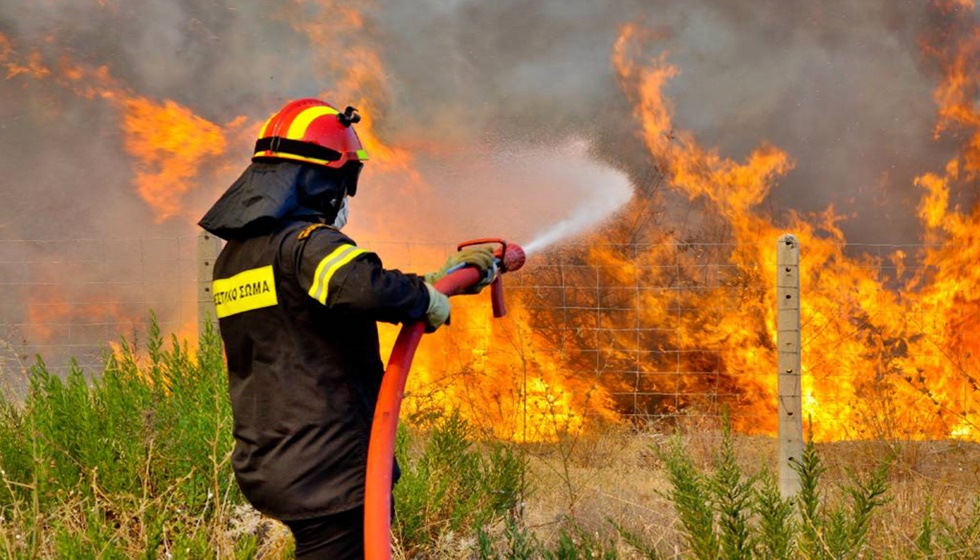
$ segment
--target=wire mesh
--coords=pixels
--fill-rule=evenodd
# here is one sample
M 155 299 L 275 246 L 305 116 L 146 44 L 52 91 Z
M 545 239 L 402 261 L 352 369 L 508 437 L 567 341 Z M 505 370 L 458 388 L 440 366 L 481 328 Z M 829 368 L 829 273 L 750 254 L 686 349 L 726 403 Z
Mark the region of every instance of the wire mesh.
M 137 343 L 144 335 L 152 312 L 163 332 L 183 335 L 194 330 L 196 317 L 196 240 L 190 236 L 165 238 L 0 240 L 0 354 L 6 386 L 23 390 L 25 370 L 40 357 L 50 371 L 63 374 L 74 365 L 88 372 L 97 372 L 102 366 L 105 353 L 124 336 Z
M 473 413 L 501 422 L 500 415 L 520 416 L 510 429 L 526 431 L 536 406 L 556 418 L 615 417 L 645 424 L 688 422 L 716 425 L 724 413 L 744 432 L 776 432 L 775 276 L 772 239 L 762 245 L 711 243 L 630 244 L 563 244 L 532 257 L 524 270 L 504 277 L 512 315 L 505 322 L 491 322 L 485 295 L 454 300 L 454 324 L 427 338 L 420 351 L 409 391 L 417 400 L 416 412 L 437 400 L 473 407 Z M 822 437 L 975 437 L 979 376 L 971 358 L 978 349 L 972 332 L 977 308 L 944 304 L 932 281 L 935 265 L 925 256 L 933 247 L 921 245 L 852 245 L 837 248 L 834 259 L 808 252 L 806 243 L 801 246 L 804 410 L 808 431 Z M 23 390 L 25 369 L 40 355 L 52 370 L 63 373 L 75 362 L 86 371 L 98 372 L 106 352 L 123 337 L 139 342 L 153 312 L 163 332 L 194 339 L 198 306 L 196 237 L 0 241 L 0 359 L 5 387 Z M 389 267 L 413 271 L 436 268 L 453 244 L 368 241 L 361 244 L 379 253 Z M 393 331 L 382 329 L 383 346 L 393 342 Z

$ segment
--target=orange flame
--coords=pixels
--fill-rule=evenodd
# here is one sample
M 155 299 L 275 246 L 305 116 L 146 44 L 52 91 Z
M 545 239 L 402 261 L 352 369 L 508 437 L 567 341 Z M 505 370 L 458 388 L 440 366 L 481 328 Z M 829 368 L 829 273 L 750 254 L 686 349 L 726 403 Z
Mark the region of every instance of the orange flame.
M 25 59 L 19 60 L 17 56 L 17 52 L 10 40 L 0 32 L 0 62 L 6 69 L 6 79 L 11 79 L 23 75 L 38 79 L 44 78 L 51 73 L 47 66 L 43 64 L 41 54 L 36 50 L 31 50 Z
M 376 45 L 369 40 L 368 22 L 363 13 L 369 6 L 362 5 L 356 9 L 333 0 L 293 0 L 293 8 L 306 12 L 304 17 L 292 17 L 290 20 L 294 28 L 308 36 L 314 48 L 315 67 L 332 79 L 333 87 L 320 93 L 321 98 L 349 104 L 359 109 L 363 120 L 357 125 L 357 132 L 372 160 L 372 166 L 382 173 L 403 174 L 415 185 L 422 182 L 415 168 L 412 156 L 407 150 L 384 143 L 375 130 L 376 121 L 383 116 L 389 94 L 384 67 Z M 310 3 L 318 7 L 312 16 L 309 12 Z
M 582 430 L 590 420 L 614 417 L 605 389 L 596 382 L 582 380 L 559 367 L 559 363 L 546 349 L 545 342 L 532 334 L 520 309 L 511 309 L 512 318 L 502 321 L 490 320 L 488 302 L 476 303 L 473 298 L 455 298 L 453 327 L 426 338 L 419 349 L 407 386 L 405 408 L 408 415 L 418 418 L 435 411 L 460 410 L 464 416 L 496 437 L 525 441 L 550 440 Z M 369 40 L 369 22 L 362 7 L 354 9 L 330 0 L 319 0 L 313 3 L 318 8 L 312 16 L 308 9 L 303 18 L 289 18 L 295 29 L 306 34 L 315 48 L 314 55 L 319 69 L 334 78 L 332 88 L 320 94 L 326 99 L 347 100 L 362 111 L 363 120 L 356 129 L 371 158 L 371 172 L 386 176 L 402 190 L 394 198 L 421 197 L 430 191 L 416 168 L 410 151 L 383 142 L 374 126 L 382 118 L 390 95 L 378 47 Z M 373 236 L 397 238 L 405 228 L 389 220 L 372 228 Z M 397 333 L 396 329 L 383 329 L 383 346 L 390 347 Z M 424 251 L 415 259 L 436 262 L 435 251 Z M 296 1 L 291 7 L 306 10 L 311 3 Z M 400 214 L 394 211 L 384 215 L 390 219 Z M 385 207 L 383 201 L 367 201 Z
M 238 134 L 246 121 L 246 117 L 238 117 L 225 126 L 215 124 L 195 114 L 192 110 L 168 98 L 160 102 L 139 95 L 116 83 L 107 66 L 87 67 L 75 64 L 65 56 L 58 62 L 58 70 L 55 74 L 42 62 L 40 52 L 32 51 L 26 59 L 19 59 L 11 42 L 0 33 L 0 62 L 7 67 L 7 78 L 28 77 L 35 79 L 52 78 L 55 83 L 85 99 L 102 99 L 113 103 L 121 113 L 125 151 L 134 158 L 135 176 L 133 180 L 137 193 L 153 210 L 158 223 L 183 213 L 182 196 L 199 185 L 196 180 L 208 164 L 217 164 L 219 157 L 225 154 L 228 134 Z
M 115 335 L 127 325 L 134 327 L 142 323 L 142 318 L 128 312 L 119 302 L 101 301 L 97 294 L 82 294 L 82 302 L 74 301 L 72 295 L 54 281 L 34 284 L 31 288 L 30 301 L 26 307 L 27 336 L 32 344 L 55 342 L 59 344 L 74 345 L 78 344 L 78 340 L 72 340 L 72 331 L 81 332 L 95 328 Z M 101 341 L 88 340 L 86 344 L 100 344 Z M 56 279 L 56 274 L 48 273 L 49 278 Z
M 187 108 L 168 99 L 162 104 L 141 97 L 130 97 L 123 100 L 125 111 L 123 129 L 126 134 L 126 151 L 136 159 L 137 167 L 135 181 L 139 195 L 155 210 L 159 222 L 176 215 L 180 212 L 180 197 L 194 186 L 192 181 L 208 158 L 215 158 L 224 154 L 226 147 L 226 140 L 222 128 L 196 115 Z
M 595 243 L 585 250 L 587 259 L 601 268 L 604 282 L 616 287 L 635 286 L 640 278 L 654 286 L 696 286 L 698 290 L 636 290 L 628 328 L 603 330 L 603 361 L 629 361 L 637 372 L 669 372 L 644 378 L 648 393 L 668 396 L 655 403 L 664 412 L 716 405 L 719 399 L 732 408 L 736 427 L 747 432 L 774 432 L 776 391 L 775 240 L 782 232 L 794 232 L 802 245 L 803 387 L 810 432 L 819 439 L 877 436 L 980 438 L 980 374 L 973 362 L 980 349 L 980 211 L 960 208 L 955 189 L 974 184 L 980 171 L 980 113 L 977 109 L 980 30 L 972 29 L 961 44 L 930 37 L 921 48 L 943 71 L 934 95 L 938 108 L 935 135 L 966 134 L 960 153 L 939 172 L 924 172 L 916 181 L 923 194 L 918 207 L 927 245 L 918 255 L 896 250 L 883 255 L 855 257 L 845 253 L 846 239 L 833 206 L 816 215 L 791 215 L 786 224 L 773 224 L 758 208 L 795 164 L 789 154 L 763 140 L 742 162 L 727 158 L 675 124 L 674 108 L 664 89 L 681 71 L 664 53 L 651 60 L 640 59 L 645 31 L 636 25 L 623 26 L 611 57 L 621 87 L 632 104 L 644 145 L 672 188 L 706 207 L 706 220 L 718 225 L 725 242 L 704 248 L 725 269 L 702 281 L 701 257 L 686 248 L 677 234 L 666 233 L 644 253 L 630 256 Z M 406 413 L 422 419 L 430 412 L 460 408 L 467 417 L 496 436 L 521 441 L 549 440 L 579 431 L 595 420 L 615 419 L 609 387 L 628 390 L 628 383 L 573 374 L 576 348 L 544 337 L 531 307 L 512 299 L 510 319 L 491 321 L 485 296 L 454 299 L 454 325 L 424 340 L 409 382 Z M 241 116 L 220 125 L 172 99 L 154 100 L 116 82 L 107 66 L 79 66 L 66 57 L 52 62 L 35 49 L 24 52 L 0 33 L 0 67 L 8 80 L 44 80 L 86 99 L 108 102 L 119 111 L 123 148 L 133 161 L 135 191 L 153 210 L 158 222 L 182 215 L 184 198 L 228 160 L 229 148 L 259 124 Z M 331 0 L 291 1 L 279 13 L 313 45 L 311 72 L 332 85 L 320 96 L 359 107 L 364 117 L 357 131 L 373 159 L 369 169 L 405 189 L 396 195 L 360 195 L 400 199 L 428 192 L 411 151 L 385 141 L 380 124 L 393 101 L 379 47 L 370 40 L 371 21 L 363 4 L 356 9 Z M 55 292 L 40 290 L 34 300 L 49 302 L 28 309 L 37 338 L 57 335 L 43 326 L 68 321 L 78 311 Z M 952 19 L 975 8 L 971 0 L 937 0 L 932 4 Z M 101 308 L 80 308 L 84 316 L 125 315 L 126 311 L 111 303 Z M 379 238 L 396 239 L 404 229 L 388 220 L 371 233 Z M 387 347 L 394 340 L 394 329 L 384 331 Z M 923 269 L 909 268 L 912 258 L 921 259 Z M 447 146 L 426 146 L 435 153 Z
M 526 441 L 551 439 L 579 431 L 595 419 L 615 417 L 605 391 L 596 381 L 578 379 L 545 351 L 547 345 L 529 329 L 516 300 L 511 310 L 512 319 L 503 322 L 490 320 L 488 302 L 454 301 L 454 327 L 424 341 L 409 383 L 405 412 L 420 419 L 430 412 L 459 409 L 465 416 L 495 436 Z M 119 110 L 124 151 L 133 159 L 135 192 L 153 209 L 158 222 L 183 215 L 183 199 L 213 167 L 222 165 L 230 144 L 255 124 L 241 116 L 224 125 L 205 119 L 172 99 L 150 99 L 118 83 L 107 66 L 86 67 L 63 57 L 50 73 L 38 54 L 25 63 L 5 39 L 0 42 L 0 62 L 17 78 L 46 79 L 82 98 L 109 102 Z M 383 117 L 390 95 L 377 45 L 371 43 L 365 31 L 371 22 L 360 11 L 329 0 L 307 2 L 295 0 L 282 11 L 297 31 L 307 34 L 313 47 L 314 71 L 327 74 L 333 87 L 319 95 L 336 103 L 347 102 L 359 109 L 363 118 L 356 129 L 372 160 L 369 169 L 399 186 L 401 197 L 429 190 L 416 169 L 412 152 L 384 142 L 375 126 Z M 56 336 L 56 331 L 42 331 L 52 320 L 77 321 L 79 313 L 94 316 L 126 312 L 117 306 L 80 307 L 54 301 L 33 308 L 32 322 L 38 325 L 37 337 Z M 389 219 L 372 230 L 372 236 L 393 238 L 404 229 Z M 415 259 L 435 263 L 441 256 L 436 251 L 414 248 Z M 385 331 L 388 347 L 393 342 L 395 331 Z M 390 191 L 377 196 L 393 198 Z M 35 299 L 49 297 L 39 293 Z
M 975 176 L 980 170 L 980 112 L 975 101 L 980 90 L 976 77 L 980 69 L 980 28 L 973 26 L 962 41 L 952 44 L 939 40 L 937 45 L 923 42 L 922 47 L 925 53 L 938 61 L 943 73 L 942 79 L 933 96 L 938 106 L 938 119 L 935 129 L 935 134 L 938 138 L 942 133 L 954 129 L 967 130 L 970 136 L 964 144 L 962 156 L 964 161 L 963 170 Z M 971 14 L 975 8 L 970 0 L 962 0 L 939 5 L 944 11 L 953 14 Z
M 960 178 L 960 164 L 951 161 L 944 177 L 926 173 L 917 181 L 926 191 L 919 210 L 930 239 L 944 244 L 925 253 L 926 272 L 918 273 L 898 293 L 883 286 L 902 277 L 884 277 L 878 272 L 883 261 L 902 264 L 907 256 L 899 250 L 885 257 L 849 257 L 843 254 L 845 239 L 832 208 L 815 217 L 793 216 L 787 228 L 802 241 L 803 377 L 806 415 L 814 438 L 829 439 L 883 435 L 894 437 L 978 437 L 978 376 L 967 358 L 979 349 L 980 275 L 976 270 L 980 211 L 967 216 L 949 207 L 949 184 Z M 612 56 L 622 87 L 633 102 L 646 146 L 672 186 L 694 199 L 707 200 L 731 231 L 734 250 L 721 258 L 736 268 L 730 281 L 744 287 L 735 303 L 723 313 L 703 312 L 682 319 L 671 344 L 685 350 L 711 349 L 734 390 L 735 424 L 745 431 L 774 431 L 775 381 L 775 240 L 782 231 L 755 208 L 794 163 L 778 148 L 762 144 L 741 165 L 700 146 L 691 133 L 674 129 L 672 103 L 663 94 L 664 85 L 680 71 L 662 55 L 644 66 L 636 62 L 641 31 L 631 25 L 623 27 Z M 937 133 L 953 125 L 975 129 L 961 153 L 964 169 L 974 174 L 980 126 L 976 106 L 976 32 L 968 43 L 944 55 L 945 79 L 936 91 L 941 110 Z M 690 308 L 714 308 L 733 297 L 730 285 L 691 296 Z M 651 297 L 643 305 L 645 324 L 671 324 L 665 305 Z M 611 253 L 595 257 L 632 274 L 629 261 Z M 696 375 L 681 374 L 680 386 L 703 391 L 705 382 Z M 653 263 L 664 256 L 651 254 Z M 691 365 L 685 371 L 702 371 Z
M 529 327 L 528 314 L 517 298 L 509 302 L 508 316 L 502 319 L 493 319 L 487 294 L 453 298 L 453 318 L 451 326 L 425 338 L 414 361 L 406 392 L 404 407 L 406 417 L 422 422 L 433 414 L 444 414 L 456 410 L 486 434 L 496 438 L 522 442 L 550 441 L 579 433 L 598 420 L 618 420 L 607 392 L 597 379 L 579 375 L 562 366 L 552 347 Z M 385 329 L 383 346 L 389 347 L 397 333 L 395 329 Z

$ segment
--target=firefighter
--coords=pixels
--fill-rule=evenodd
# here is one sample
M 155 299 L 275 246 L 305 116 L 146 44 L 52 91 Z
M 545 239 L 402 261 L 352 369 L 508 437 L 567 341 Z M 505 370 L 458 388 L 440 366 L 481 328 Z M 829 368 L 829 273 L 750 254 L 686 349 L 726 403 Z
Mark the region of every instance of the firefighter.
M 353 126 L 360 117 L 350 106 L 343 112 L 318 99 L 303 99 L 289 103 L 264 123 L 250 165 L 198 223 L 201 227 L 227 241 L 214 266 L 213 296 L 227 360 L 236 444 L 232 458 L 236 479 L 244 495 L 258 510 L 287 524 L 296 539 L 296 558 L 359 558 L 363 556 L 363 504 L 367 451 L 373 414 L 383 374 L 376 321 L 399 323 L 425 321 L 430 331 L 442 326 L 450 316 L 449 300 L 430 285 L 450 267 L 463 263 L 480 268 L 486 279 L 492 275 L 493 257 L 488 247 L 454 253 L 440 272 L 425 277 L 385 268 L 377 255 L 361 247 L 340 231 L 347 221 L 349 198 L 357 194 L 359 173 L 367 156 Z

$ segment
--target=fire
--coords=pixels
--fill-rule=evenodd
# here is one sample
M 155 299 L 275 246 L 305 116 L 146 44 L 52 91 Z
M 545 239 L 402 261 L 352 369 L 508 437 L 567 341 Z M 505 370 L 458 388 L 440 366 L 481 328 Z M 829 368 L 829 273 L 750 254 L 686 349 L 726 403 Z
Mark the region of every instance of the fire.
M 125 149 L 137 162 L 136 175 L 134 179 L 139 195 L 155 210 L 158 222 L 177 215 L 181 211 L 180 196 L 195 186 L 193 180 L 199 173 L 201 166 L 210 158 L 217 158 L 225 153 L 227 142 L 222 128 L 196 115 L 187 108 L 167 99 L 161 104 L 142 97 L 129 97 L 122 100 L 125 111 L 122 127 L 126 135 Z
M 179 216 L 190 216 L 197 210 L 184 208 L 183 197 L 208 177 L 206 173 L 221 164 L 231 135 L 237 141 L 241 131 L 247 127 L 246 117 L 238 117 L 223 126 L 212 123 L 172 100 L 157 101 L 137 94 L 127 87 L 120 85 L 106 65 L 92 66 L 77 64 L 65 55 L 52 62 L 45 61 L 39 51 L 31 50 L 24 57 L 11 41 L 0 33 L 0 67 L 6 67 L 6 79 L 16 81 L 33 80 L 54 86 L 84 99 L 109 103 L 119 114 L 123 149 L 133 160 L 135 193 L 150 207 L 158 223 Z M 26 344 L 66 345 L 77 353 L 109 342 L 111 350 L 118 355 L 118 348 L 112 347 L 112 340 L 122 336 L 132 336 L 146 324 L 148 310 L 123 303 L 113 289 L 91 282 L 80 293 L 79 276 L 68 277 L 64 271 L 42 269 L 41 265 L 35 265 L 34 273 L 42 279 L 25 294 Z M 191 339 L 196 331 L 196 321 L 185 321 L 173 330 L 182 339 Z M 84 276 L 94 271 L 78 271 Z
M 143 317 L 135 315 L 118 301 L 106 301 L 102 294 L 63 289 L 54 270 L 44 274 L 52 281 L 34 284 L 31 289 L 30 302 L 26 307 L 25 322 L 27 326 L 26 335 L 32 344 L 57 344 L 98 346 L 103 343 L 107 334 L 115 336 L 122 332 L 131 331 L 143 322 Z
M 606 390 L 597 378 L 578 375 L 562 365 L 551 344 L 530 328 L 528 314 L 518 299 L 511 297 L 507 318 L 493 319 L 487 293 L 477 296 L 458 296 L 452 299 L 453 310 L 452 325 L 426 337 L 421 344 L 408 380 L 404 409 L 406 417 L 419 423 L 434 414 L 445 414 L 457 410 L 485 434 L 498 438 L 521 442 L 550 441 L 579 433 L 598 420 L 616 421 L 618 417 Z M 394 328 L 384 330 L 383 346 L 390 347 L 397 332 Z
M 134 160 L 134 184 L 137 194 L 152 208 L 158 223 L 186 212 L 182 204 L 182 197 L 197 186 L 208 165 L 217 165 L 227 149 L 229 135 L 238 135 L 248 119 L 240 115 L 223 127 L 197 115 L 189 108 L 169 99 L 158 101 L 139 95 L 117 83 L 107 66 L 87 67 L 73 63 L 68 57 L 61 57 L 56 75 L 42 62 L 40 52 L 32 51 L 25 60 L 18 59 L 16 50 L 8 39 L 0 34 L 0 62 L 6 62 L 7 79 L 27 76 L 36 79 L 52 77 L 56 84 L 86 99 L 103 99 L 113 104 L 121 115 L 124 149 Z
M 44 78 L 50 74 L 50 71 L 42 61 L 40 53 L 36 50 L 31 50 L 27 56 L 23 58 L 17 56 L 17 51 L 11 41 L 4 35 L 0 32 L 0 65 L 6 69 L 6 79 L 11 79 L 23 75 L 38 79 Z
M 458 409 L 466 418 L 496 437 L 518 441 L 542 441 L 580 432 L 592 420 L 615 417 L 605 389 L 598 382 L 579 379 L 547 350 L 547 344 L 528 327 L 525 313 L 518 306 L 510 310 L 511 318 L 496 322 L 490 318 L 489 303 L 470 297 L 453 300 L 453 326 L 426 338 L 418 351 L 406 390 L 405 412 L 410 418 L 423 419 L 427 414 Z M 294 3 L 290 6 L 295 10 L 315 6 L 314 16 L 307 11 L 304 18 L 289 17 L 293 27 L 310 38 L 319 69 L 333 78 L 333 86 L 320 94 L 326 99 L 349 100 L 364 115 L 357 131 L 371 158 L 369 168 L 375 179 L 398 185 L 399 193 L 384 193 L 383 198 L 414 199 L 431 195 L 409 150 L 383 142 L 375 128 L 378 118 L 383 117 L 390 92 L 377 46 L 366 39 L 368 22 L 362 12 L 329 0 Z M 370 225 L 370 233 L 376 237 L 399 238 L 405 228 L 393 220 L 398 213 L 391 212 L 379 223 Z M 434 249 L 414 249 L 416 261 L 436 263 L 445 256 Z M 397 329 L 382 329 L 382 347 L 391 348 Z M 364 202 L 367 206 L 388 207 L 388 202 L 378 199 Z M 362 204 L 361 198 L 372 195 L 366 192 L 353 203 Z M 443 145 L 428 148 L 443 151 Z
M 975 177 L 980 170 L 980 112 L 975 101 L 980 90 L 976 77 L 980 69 L 980 28 L 973 26 L 963 35 L 967 38 L 959 42 L 952 42 L 946 29 L 939 30 L 932 36 L 926 37 L 922 44 L 923 52 L 938 63 L 943 76 L 933 95 L 938 107 L 938 116 L 935 132 L 937 138 L 945 132 L 960 129 L 970 136 L 964 143 L 962 153 L 964 171 Z M 956 2 L 939 3 L 940 7 L 946 16 L 954 18 L 949 25 L 963 25 L 954 17 L 958 14 L 971 14 L 974 8 L 973 2 L 967 0 Z
M 405 149 L 389 145 L 381 140 L 375 129 L 377 119 L 384 114 L 384 107 L 390 95 L 378 46 L 368 40 L 367 21 L 362 12 L 364 8 L 356 9 L 333 0 L 316 0 L 312 2 L 293 0 L 292 9 L 306 12 L 305 17 L 290 17 L 290 23 L 298 31 L 308 36 L 314 48 L 313 55 L 320 73 L 331 79 L 332 87 L 319 93 L 322 98 L 343 101 L 359 109 L 363 119 L 357 126 L 358 135 L 372 159 L 372 167 L 377 167 L 379 172 L 387 174 L 404 174 L 410 183 L 417 187 L 423 182 L 415 167 L 411 153 Z M 316 7 L 313 14 L 309 13 L 310 4 Z
M 980 440 L 976 357 L 980 350 L 980 211 L 957 196 L 980 177 L 980 31 L 966 14 L 976 9 L 971 0 L 935 0 L 932 5 L 946 25 L 967 26 L 967 32 L 924 34 L 920 47 L 937 70 L 935 135 L 961 141 L 960 152 L 941 169 L 923 169 L 916 181 L 921 193 L 917 212 L 924 232 L 923 249 L 854 256 L 840 225 L 844 219 L 832 206 L 817 214 L 793 214 L 779 224 L 765 214 L 763 204 L 806 154 L 791 154 L 761 137 L 744 158 L 730 158 L 678 124 L 667 86 L 684 72 L 666 51 L 646 60 L 641 52 L 651 34 L 637 25 L 623 26 L 610 56 L 618 84 L 630 103 L 643 145 L 670 188 L 702 209 L 704 230 L 718 236 L 703 244 L 672 230 L 644 233 L 649 242 L 636 252 L 598 242 L 588 244 L 573 256 L 600 279 L 565 277 L 560 287 L 599 284 L 581 308 L 558 318 L 555 306 L 533 305 L 539 295 L 518 290 L 510 295 L 510 317 L 491 320 L 486 295 L 454 298 L 453 325 L 423 340 L 408 386 L 405 414 L 422 422 L 428 414 L 458 409 L 489 434 L 517 441 L 551 440 L 586 429 L 591 422 L 617 418 L 617 409 L 660 414 L 730 408 L 736 428 L 748 432 L 774 433 L 776 393 L 775 240 L 788 231 L 802 244 L 803 386 L 807 427 L 818 440 L 863 437 L 954 437 Z M 244 161 L 256 129 L 274 106 L 248 116 L 197 114 L 192 100 L 152 97 L 120 81 L 108 65 L 26 49 L 0 34 L 0 75 L 14 83 L 42 83 L 70 96 L 110 106 L 117 116 L 119 153 L 131 164 L 133 191 L 160 222 L 196 221 L 198 208 L 187 208 L 192 194 L 224 184 Z M 332 0 L 290 0 L 274 12 L 311 46 L 305 66 L 312 95 L 357 107 L 364 117 L 357 130 L 371 157 L 364 181 L 393 188 L 364 189 L 354 202 L 354 227 L 376 239 L 406 238 L 402 204 L 433 196 L 419 168 L 420 156 L 453 153 L 452 142 L 417 134 L 409 146 L 392 142 L 383 125 L 396 103 L 380 46 L 372 40 L 370 6 L 351 7 Z M 131 310 L 113 302 L 79 307 L 56 289 L 37 289 L 27 312 L 39 340 L 60 336 L 51 326 L 110 316 L 127 321 Z M 436 265 L 443 255 L 435 248 L 412 248 L 414 261 Z M 380 209 L 378 222 L 360 226 L 357 205 Z M 645 199 L 625 212 L 624 221 L 643 223 Z M 649 395 L 627 405 L 610 397 L 632 393 Z M 383 345 L 390 348 L 396 329 L 386 329 Z M 519 274 L 546 274 L 533 266 Z M 704 260 L 721 265 L 706 271 Z M 131 319 L 142 323 L 145 309 Z M 44 108 L 57 113 L 56 102 Z
M 693 405 L 699 393 L 731 393 L 727 399 L 739 429 L 772 433 L 776 392 L 775 361 L 775 239 L 785 230 L 800 238 L 802 250 L 802 281 L 804 414 L 814 437 L 824 439 L 883 436 L 978 438 L 977 373 L 969 358 L 980 349 L 980 273 L 974 263 L 980 258 L 980 210 L 967 214 L 950 207 L 950 183 L 976 178 L 980 125 L 975 101 L 978 89 L 976 65 L 980 34 L 975 29 L 970 42 L 931 52 L 939 58 L 946 75 L 935 94 L 940 105 L 937 135 L 953 126 L 971 131 L 959 157 L 948 164 L 943 175 L 926 173 L 917 180 L 924 192 L 919 211 L 929 242 L 939 244 L 924 251 L 925 270 L 909 277 L 902 266 L 907 256 L 900 250 L 885 256 L 848 257 L 843 251 L 846 241 L 832 207 L 818 216 L 794 216 L 784 229 L 776 226 L 756 208 L 794 164 L 786 153 L 764 142 L 740 164 L 701 146 L 691 133 L 674 128 L 672 103 L 664 94 L 664 85 L 680 73 L 665 53 L 643 65 L 636 61 L 641 30 L 626 25 L 613 51 L 613 62 L 623 88 L 632 101 L 645 144 L 672 187 L 694 200 L 705 200 L 730 233 L 730 251 L 717 257 L 734 267 L 724 286 L 681 295 L 684 308 L 718 310 L 718 302 L 731 302 L 724 312 L 706 311 L 679 318 L 671 317 L 669 306 L 654 296 L 643 301 L 645 325 L 681 324 L 664 343 L 685 353 L 709 353 L 709 369 L 690 363 L 680 371 L 723 373 L 724 390 L 709 386 L 706 375 L 677 373 L 680 379 L 663 378 L 659 391 L 690 393 L 685 406 Z M 631 264 L 624 256 L 606 252 L 594 255 L 597 260 L 629 272 Z M 650 263 L 677 260 L 684 255 L 647 254 Z M 892 278 L 877 273 L 886 262 L 900 265 Z M 652 371 L 664 371 L 663 364 L 651 364 Z M 733 282 L 744 288 L 733 297 Z M 900 283 L 899 290 L 885 288 Z

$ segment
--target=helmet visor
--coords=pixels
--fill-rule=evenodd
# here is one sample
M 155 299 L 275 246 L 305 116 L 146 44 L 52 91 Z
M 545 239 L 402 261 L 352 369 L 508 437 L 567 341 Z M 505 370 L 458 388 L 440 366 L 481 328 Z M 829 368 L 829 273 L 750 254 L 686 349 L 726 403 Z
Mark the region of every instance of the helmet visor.
M 347 195 L 352 197 L 356 195 L 358 182 L 360 173 L 363 167 L 363 163 L 358 161 L 351 161 L 344 165 L 342 169 L 343 175 L 343 184 Z

